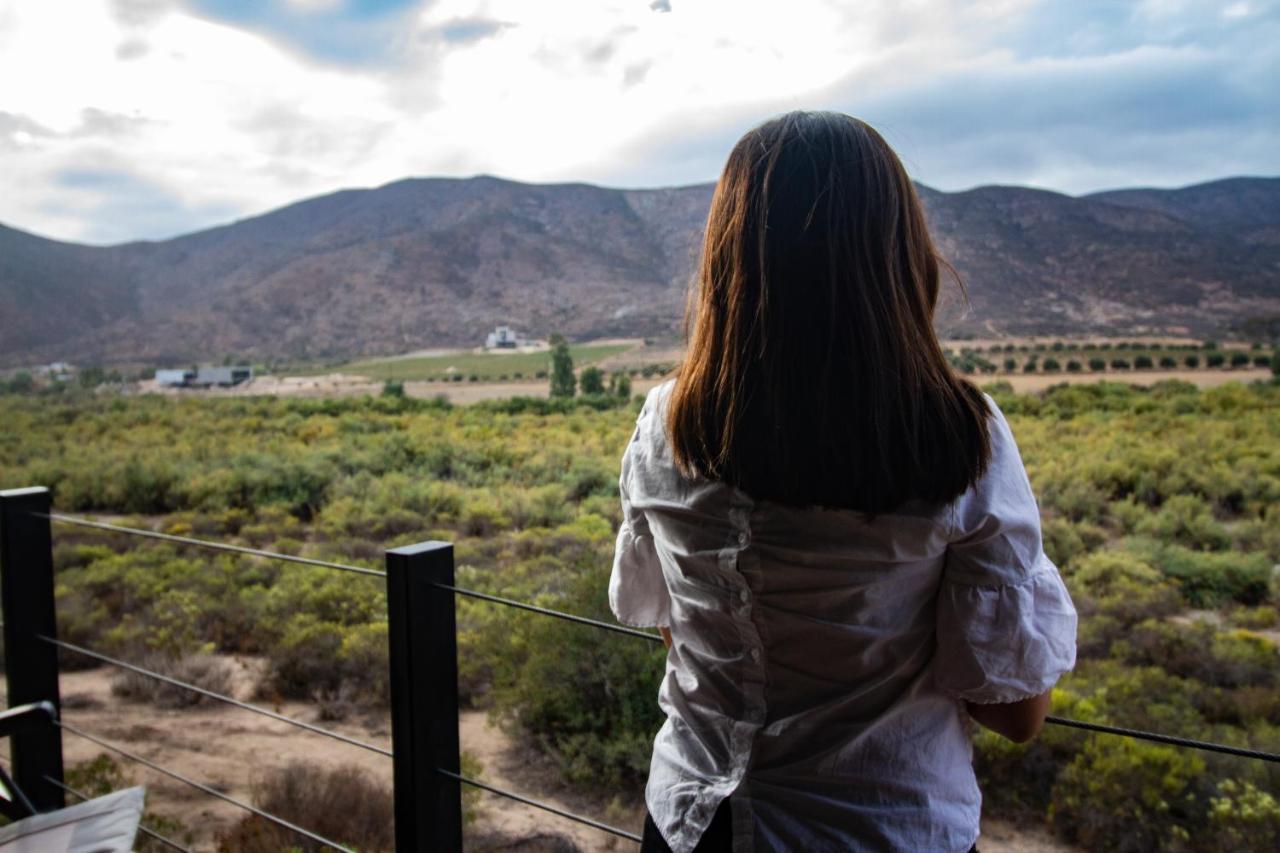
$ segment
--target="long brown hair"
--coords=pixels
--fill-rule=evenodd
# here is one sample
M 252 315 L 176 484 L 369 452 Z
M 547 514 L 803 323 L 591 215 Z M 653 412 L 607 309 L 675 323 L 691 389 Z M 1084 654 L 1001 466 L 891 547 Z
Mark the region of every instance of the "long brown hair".
M 839 113 L 792 112 L 749 131 L 733 148 L 712 199 L 698 280 L 689 305 L 689 344 L 670 399 L 667 424 L 675 461 L 686 472 L 737 485 L 753 497 L 791 505 L 847 508 L 880 514 L 915 499 L 941 503 L 957 497 L 979 477 L 989 460 L 988 407 L 980 391 L 951 371 L 931 324 L 939 289 L 939 259 L 929 235 L 919 199 L 897 156 L 874 128 Z

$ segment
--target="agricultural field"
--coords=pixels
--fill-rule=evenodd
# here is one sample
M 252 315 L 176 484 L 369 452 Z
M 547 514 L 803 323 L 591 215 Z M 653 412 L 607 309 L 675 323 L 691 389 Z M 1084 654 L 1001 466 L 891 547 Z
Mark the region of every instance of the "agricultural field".
M 1119 378 L 1151 370 L 1176 371 L 1270 369 L 1275 353 L 1259 344 L 1220 346 L 1217 342 L 1111 341 L 1087 341 L 1055 340 L 1031 342 L 950 343 L 946 351 L 948 357 L 957 368 L 969 374 L 1115 374 Z
M 120 396 L 72 389 L 56 395 L 0 395 L 0 487 L 49 485 L 58 509 L 163 531 L 377 568 L 385 549 L 431 538 L 455 542 L 459 585 L 608 620 L 606 589 L 618 516 L 617 465 L 639 409 L 635 401 L 510 399 L 465 406 L 399 396 L 334 399 Z M 1103 381 L 1020 395 L 999 382 L 989 388 L 1009 418 L 1040 501 L 1046 548 L 1065 576 L 1081 615 L 1078 667 L 1054 690 L 1054 714 L 1280 753 L 1280 386 L 1267 381 L 1201 390 L 1184 381 L 1139 388 Z M 374 579 L 59 525 L 55 530 L 59 631 L 72 642 L 216 685 L 232 684 L 257 701 L 301 710 L 374 740 L 385 735 L 387 692 L 385 597 Z M 974 752 L 990 818 L 1052 834 L 1054 844 L 1089 850 L 1274 850 L 1280 843 L 1280 766 L 1049 726 L 1034 743 L 1018 747 L 979 731 Z M 546 768 L 546 785 L 624 823 L 634 819 L 659 715 L 654 696 L 665 663 L 660 647 L 463 598 L 458 606 L 462 693 L 467 715 L 487 714 L 506 737 L 527 745 L 530 765 Z M 68 682 L 100 674 L 96 694 L 129 708 L 170 699 L 67 656 Z M 225 850 L 252 830 L 237 824 L 222 831 Z M 183 821 L 184 809 L 171 805 L 162 818 Z M 199 705 L 165 714 L 201 713 Z
M 317 373 L 339 373 L 363 376 L 376 380 L 447 382 L 476 381 L 500 381 L 545 378 L 549 369 L 550 350 L 524 350 L 511 352 L 495 351 L 468 351 L 420 356 L 362 360 L 300 372 L 295 375 L 311 375 Z M 570 346 L 570 353 L 576 366 L 588 366 L 637 347 L 641 342 L 632 342 L 575 344 Z

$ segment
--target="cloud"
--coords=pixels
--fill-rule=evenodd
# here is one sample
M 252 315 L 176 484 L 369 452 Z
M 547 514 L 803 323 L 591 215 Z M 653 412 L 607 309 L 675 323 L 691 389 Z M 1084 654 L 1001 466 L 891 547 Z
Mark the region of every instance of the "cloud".
M 225 219 L 235 214 L 234 206 L 211 203 L 190 204 L 169 191 L 127 171 L 80 169 L 69 169 L 53 175 L 54 197 L 43 203 L 44 212 L 50 216 L 85 218 L 94 223 L 79 236 L 84 241 L 97 244 L 113 244 L 137 239 L 140 233 L 159 232 L 164 233 L 191 230 L 213 219 Z
M 400 52 L 405 22 L 415 9 L 418 0 L 365 0 L 347 3 L 336 0 L 187 0 L 188 9 L 196 15 L 266 37 L 288 49 L 299 51 L 309 59 L 342 65 L 383 65 L 395 60 Z
M 1221 4 L 1183 0 L 1049 2 L 1045 0 L 790 0 L 784 15 L 768 0 L 713 0 L 684 4 L 607 0 L 374 0 L 79 0 L 73 28 L 58 3 L 9 4 L 0 14 L 0 79 L 24 81 L 0 90 L 0 221 L 61 238 L 98 240 L 167 236 L 345 187 L 378 185 L 408 176 L 490 174 L 528 181 L 587 181 L 629 187 L 713 181 L 740 133 L 770 115 L 794 108 L 835 109 L 861 116 L 882 129 L 920 181 L 949 190 L 987 183 L 1022 183 L 1077 192 L 1135 184 L 1180 185 L 1232 174 L 1275 174 L 1280 126 L 1280 2 L 1265 0 Z M 123 200 L 112 205 L 99 186 L 74 183 L 91 174 L 114 175 Z
M 509 25 L 501 21 L 477 17 L 456 19 L 444 23 L 436 31 L 444 41 L 459 44 L 465 44 L 475 42 L 493 36 Z

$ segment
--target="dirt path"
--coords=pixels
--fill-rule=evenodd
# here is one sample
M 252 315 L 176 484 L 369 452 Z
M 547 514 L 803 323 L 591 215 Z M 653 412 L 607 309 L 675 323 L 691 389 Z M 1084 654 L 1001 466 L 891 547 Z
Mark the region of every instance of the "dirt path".
M 111 695 L 112 670 L 63 673 L 64 718 L 74 725 L 243 801 L 253 801 L 253 785 L 269 771 L 299 760 L 331 766 L 354 764 L 389 786 L 392 771 L 390 758 L 282 723 L 219 703 L 186 710 L 165 710 L 143 704 L 123 702 Z M 490 723 L 484 712 L 464 711 L 459 721 L 462 749 L 480 761 L 482 781 L 639 833 L 643 818 L 642 798 L 585 793 L 566 787 L 551 761 Z M 476 821 L 465 828 L 467 850 L 634 851 L 637 845 L 529 806 L 485 792 L 479 796 Z M 245 816 L 240 809 L 127 760 L 119 761 L 135 783 L 146 785 L 149 810 L 180 820 L 191 835 L 183 840 L 199 851 L 217 850 L 217 838 Z M 391 748 L 389 718 L 385 715 L 357 717 L 344 722 L 321 722 L 313 704 L 291 702 L 267 705 L 278 712 L 387 749 Z M 989 853 L 1036 851 L 1063 853 L 1071 850 L 1038 828 L 1022 828 L 991 820 L 984 821 L 981 848 Z M 93 759 L 105 749 L 68 732 L 63 739 L 67 767 Z M 230 658 L 237 671 L 235 694 L 248 700 L 262 663 L 252 659 Z

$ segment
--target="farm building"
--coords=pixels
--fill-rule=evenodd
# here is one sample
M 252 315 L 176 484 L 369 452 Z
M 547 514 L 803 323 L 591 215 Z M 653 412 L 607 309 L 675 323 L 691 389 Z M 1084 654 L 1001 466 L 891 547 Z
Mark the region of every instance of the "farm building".
M 156 371 L 155 380 L 159 385 L 174 387 L 188 387 L 233 386 L 252 379 L 253 372 L 250 366 L 231 366 L 229 367 L 200 367 L 196 369 L 165 369 Z
M 518 334 L 508 326 L 499 326 L 487 336 L 485 347 L 489 349 L 513 349 L 519 346 L 522 340 Z

